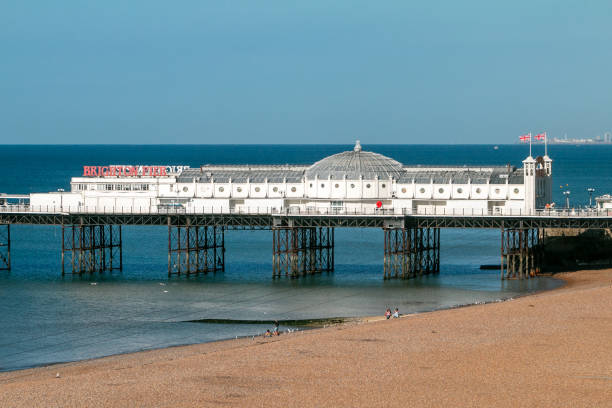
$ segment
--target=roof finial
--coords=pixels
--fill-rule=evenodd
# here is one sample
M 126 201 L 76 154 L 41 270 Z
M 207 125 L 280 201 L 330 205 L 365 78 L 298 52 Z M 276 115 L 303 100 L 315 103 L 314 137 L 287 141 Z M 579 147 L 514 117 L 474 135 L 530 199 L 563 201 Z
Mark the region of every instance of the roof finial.
M 355 152 L 359 152 L 363 149 L 362 148 L 360 144 L 360 141 L 358 140 L 357 139 L 355 145 L 354 150 Z

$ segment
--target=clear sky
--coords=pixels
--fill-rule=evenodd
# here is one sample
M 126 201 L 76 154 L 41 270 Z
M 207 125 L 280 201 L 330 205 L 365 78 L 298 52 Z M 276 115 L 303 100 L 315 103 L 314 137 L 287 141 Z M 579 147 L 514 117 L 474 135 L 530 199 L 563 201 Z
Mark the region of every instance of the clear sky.
M 548 130 L 550 136 L 592 137 L 612 129 L 612 1 L 461 1 L 253 0 L 33 1 L 7 0 L 0 2 L 0 143 L 352 143 L 356 138 L 365 143 L 514 143 L 522 132 Z

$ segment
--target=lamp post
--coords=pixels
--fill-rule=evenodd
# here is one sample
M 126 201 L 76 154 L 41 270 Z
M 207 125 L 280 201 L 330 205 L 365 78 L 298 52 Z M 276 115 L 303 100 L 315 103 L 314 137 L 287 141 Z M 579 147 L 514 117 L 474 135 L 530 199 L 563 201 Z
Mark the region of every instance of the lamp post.
M 60 211 L 63 211 L 63 194 L 62 194 L 65 190 L 62 188 L 57 189 L 57 190 L 60 194 Z
M 589 208 L 592 208 L 592 195 L 595 191 L 595 188 L 590 187 L 586 189 L 589 194 Z
M 563 192 L 563 194 L 566 198 L 566 208 L 569 209 L 569 197 L 571 193 L 571 191 L 567 190 Z

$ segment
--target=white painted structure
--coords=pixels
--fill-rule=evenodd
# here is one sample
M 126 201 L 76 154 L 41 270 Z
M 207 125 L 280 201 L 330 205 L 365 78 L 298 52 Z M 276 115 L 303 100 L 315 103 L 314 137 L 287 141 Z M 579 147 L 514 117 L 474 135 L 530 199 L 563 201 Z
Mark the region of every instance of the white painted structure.
M 610 194 L 606 194 L 595 198 L 596 204 L 597 209 L 602 210 L 611 210 L 612 208 L 612 197 Z
M 114 166 L 103 167 L 113 171 L 100 171 L 103 175 L 72 177 L 70 192 L 30 194 L 30 207 L 61 207 L 67 210 L 142 212 L 174 209 L 192 212 L 305 212 L 370 213 L 382 210 L 398 213 L 459 214 L 463 213 L 528 214 L 552 201 L 552 160 L 547 156 L 537 158 L 527 157 L 520 169 L 510 166 L 463 167 L 457 166 L 405 166 L 392 159 L 373 152 L 362 151 L 358 141 L 353 150 L 326 157 L 310 166 L 276 165 L 206 165 L 199 168 L 182 168 L 176 172 L 143 172 L 119 175 Z

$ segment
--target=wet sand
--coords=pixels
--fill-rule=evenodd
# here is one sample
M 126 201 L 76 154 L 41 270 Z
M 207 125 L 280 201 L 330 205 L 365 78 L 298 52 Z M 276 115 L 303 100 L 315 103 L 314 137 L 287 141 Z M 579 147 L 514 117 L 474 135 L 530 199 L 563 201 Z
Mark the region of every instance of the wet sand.
M 323 407 L 491 406 L 502 407 L 594 407 L 612 406 L 612 270 L 574 272 L 556 275 L 569 283 L 560 289 L 503 302 L 407 316 L 389 321 L 376 318 L 315 330 L 282 335 L 271 339 L 243 339 L 143 352 L 0 374 L 0 407 L 206 407 L 210 406 Z

